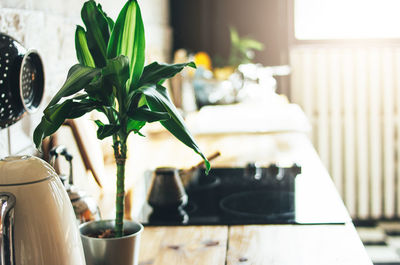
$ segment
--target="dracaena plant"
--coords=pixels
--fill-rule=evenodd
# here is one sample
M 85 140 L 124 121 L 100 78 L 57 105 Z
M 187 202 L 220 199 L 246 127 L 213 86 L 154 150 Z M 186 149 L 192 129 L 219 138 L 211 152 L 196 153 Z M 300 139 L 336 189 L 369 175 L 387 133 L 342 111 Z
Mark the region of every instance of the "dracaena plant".
M 240 64 L 251 63 L 254 58 L 254 50 L 262 51 L 264 47 L 263 44 L 253 39 L 244 37 L 240 37 L 237 31 L 234 27 L 230 27 L 231 50 L 230 55 L 228 60 L 228 64 L 236 69 Z
M 178 139 L 197 153 L 205 160 L 207 173 L 210 166 L 190 133 L 187 129 L 182 119 L 169 97 L 163 82 L 178 73 L 186 66 L 195 68 L 195 64 L 191 62 L 183 64 L 168 65 L 155 62 L 145 66 L 145 35 L 143 23 L 139 6 L 136 0 L 128 0 L 120 12 L 115 22 L 104 13 L 101 6 L 92 0 L 84 3 L 81 14 L 85 28 L 77 25 L 75 36 L 75 46 L 78 63 L 70 68 L 66 81 L 50 102 L 44 111 L 41 121 L 34 131 L 34 143 L 39 149 L 43 139 L 57 131 L 66 119 L 74 119 L 94 110 L 103 113 L 108 119 L 107 125 L 97 119 L 97 138 L 102 139 L 112 136 L 114 153 L 117 169 L 116 213 L 115 233 L 118 238 L 123 235 L 124 191 L 125 166 L 127 155 L 127 138 L 132 133 L 140 135 L 142 127 L 149 122 L 159 122 Z

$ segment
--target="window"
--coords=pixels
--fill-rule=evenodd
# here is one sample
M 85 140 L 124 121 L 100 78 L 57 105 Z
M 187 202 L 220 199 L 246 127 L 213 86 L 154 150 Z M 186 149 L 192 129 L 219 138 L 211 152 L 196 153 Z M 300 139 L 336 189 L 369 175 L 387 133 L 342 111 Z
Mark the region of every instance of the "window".
M 297 40 L 363 39 L 387 39 L 400 38 L 400 0 L 294 0 L 294 35 Z

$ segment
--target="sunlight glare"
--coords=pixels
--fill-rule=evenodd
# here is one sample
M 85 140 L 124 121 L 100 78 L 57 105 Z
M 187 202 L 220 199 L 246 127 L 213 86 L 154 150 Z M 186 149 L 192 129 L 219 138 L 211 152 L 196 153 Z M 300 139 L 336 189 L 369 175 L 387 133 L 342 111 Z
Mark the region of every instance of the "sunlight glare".
M 294 0 L 295 37 L 300 40 L 321 39 L 356 39 L 379 38 L 400 38 L 400 0 Z

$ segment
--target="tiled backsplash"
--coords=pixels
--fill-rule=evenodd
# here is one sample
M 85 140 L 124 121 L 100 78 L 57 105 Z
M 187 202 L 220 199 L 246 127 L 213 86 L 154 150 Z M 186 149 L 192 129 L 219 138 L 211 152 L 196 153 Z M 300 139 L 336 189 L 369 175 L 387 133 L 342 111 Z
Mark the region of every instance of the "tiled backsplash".
M 76 63 L 74 45 L 74 35 L 76 23 L 82 24 L 80 20 L 80 10 L 84 0 L 70 0 L 66 1 L 58 0 L 0 0 L 0 32 L 8 34 L 21 42 L 24 47 L 37 49 L 43 60 L 45 71 L 45 93 L 42 105 L 38 112 L 32 115 L 27 115 L 18 122 L 7 129 L 0 130 L 0 157 L 15 154 L 31 154 L 35 151 L 32 140 L 32 134 L 41 117 L 41 112 L 51 97 L 60 87 L 65 80 L 69 67 Z M 171 45 L 171 31 L 169 26 L 168 9 L 168 0 L 141 0 L 140 3 L 146 31 L 146 59 L 148 63 L 154 60 L 167 61 Z M 124 4 L 126 0 L 100 0 L 104 10 L 115 20 L 119 11 Z

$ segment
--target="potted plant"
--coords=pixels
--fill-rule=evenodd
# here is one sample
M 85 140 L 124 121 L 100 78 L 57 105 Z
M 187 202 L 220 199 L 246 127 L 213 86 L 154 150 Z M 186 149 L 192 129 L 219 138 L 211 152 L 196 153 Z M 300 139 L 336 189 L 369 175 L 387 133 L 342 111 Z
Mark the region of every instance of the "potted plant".
M 238 92 L 244 87 L 245 82 L 244 73 L 238 68 L 242 64 L 250 64 L 254 58 L 255 52 L 256 50 L 260 51 L 263 50 L 263 44 L 251 38 L 245 37 L 240 37 L 237 31 L 234 27 L 230 27 L 230 39 L 231 45 L 229 58 L 225 59 L 218 55 L 212 61 L 207 53 L 202 51 L 195 54 L 194 59 L 199 69 L 194 75 L 188 76 L 194 78 L 190 81 L 193 83 L 194 91 L 197 107 L 200 108 L 206 105 L 227 104 L 238 103 L 242 98 Z
M 234 69 L 237 69 L 240 64 L 252 63 L 255 55 L 254 50 L 261 51 L 264 49 L 264 45 L 261 43 L 251 38 L 245 37 L 240 37 L 237 31 L 234 27 L 231 27 L 230 30 L 231 48 L 229 57 L 228 61 L 228 65 Z
M 125 166 L 127 155 L 127 138 L 132 133 L 142 135 L 140 130 L 149 122 L 159 122 L 178 139 L 197 153 L 204 159 L 207 173 L 210 167 L 209 163 L 197 145 L 169 97 L 163 82 L 178 73 L 186 66 L 196 68 L 193 62 L 171 65 L 154 62 L 144 67 L 145 55 L 145 37 L 143 23 L 139 6 L 136 0 L 128 0 L 120 12 L 115 23 L 102 9 L 100 4 L 96 4 L 94 0 L 89 0 L 83 4 L 81 14 L 85 27 L 77 26 L 75 36 L 75 46 L 77 58 L 79 62 L 70 68 L 67 79 L 61 88 L 52 99 L 44 111 L 43 116 L 33 135 L 35 145 L 40 148 L 43 139 L 57 131 L 66 119 L 73 119 L 95 110 L 103 113 L 108 121 L 107 125 L 97 119 L 97 138 L 102 139 L 112 136 L 114 153 L 117 169 L 116 206 L 116 220 L 100 222 L 97 226 L 109 225 L 99 229 L 112 231 L 112 238 L 108 240 L 95 238 L 95 242 L 99 241 L 102 246 L 91 245 L 91 250 L 103 249 L 97 255 L 107 256 L 105 244 L 113 241 L 118 250 L 115 259 L 111 258 L 109 263 L 102 261 L 102 257 L 94 256 L 91 264 L 133 264 L 123 258 L 122 250 L 133 251 L 120 243 L 143 228 L 140 224 L 124 222 L 124 188 Z M 87 231 L 81 228 L 81 233 Z

